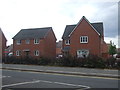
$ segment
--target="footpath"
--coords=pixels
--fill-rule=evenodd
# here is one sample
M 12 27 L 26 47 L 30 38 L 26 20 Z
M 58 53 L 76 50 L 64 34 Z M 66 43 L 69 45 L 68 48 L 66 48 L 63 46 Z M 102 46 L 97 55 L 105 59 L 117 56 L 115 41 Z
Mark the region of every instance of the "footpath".
M 66 74 L 75 75 L 90 76 L 101 77 L 116 78 L 120 79 L 119 70 L 104 69 L 96 69 L 88 68 L 74 67 L 62 67 L 48 66 L 42 66 L 30 65 L 26 65 L 12 64 L 2 64 L 2 69 L 13 70 L 27 71 L 38 72 L 51 73 Z

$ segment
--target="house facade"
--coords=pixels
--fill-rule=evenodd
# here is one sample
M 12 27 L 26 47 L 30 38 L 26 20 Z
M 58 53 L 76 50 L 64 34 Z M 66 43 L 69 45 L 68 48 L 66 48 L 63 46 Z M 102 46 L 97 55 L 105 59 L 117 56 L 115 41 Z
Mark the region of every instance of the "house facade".
M 0 27 L 0 62 L 3 61 L 1 60 L 5 58 L 5 54 L 6 44 L 7 40 L 4 34 L 1 29 Z
M 106 42 L 105 44 L 104 37 L 103 24 L 102 22 L 96 23 L 91 23 L 87 20 L 85 16 L 83 16 L 79 22 L 77 24 L 73 25 L 67 25 L 64 32 L 62 37 L 63 41 L 62 48 L 63 46 L 62 53 L 63 51 L 63 55 L 67 55 L 69 54 L 73 56 L 80 57 L 86 57 L 91 54 L 94 55 L 100 56 L 107 57 L 108 48 Z
M 52 58 L 56 57 L 56 38 L 54 33 L 52 27 L 47 27 L 43 28 L 35 28 L 27 29 L 23 29 L 19 32 L 13 37 L 13 55 L 17 57 L 35 57 L 33 58 L 46 57 Z
M 58 41 L 57 43 L 56 41 L 56 55 L 57 57 L 61 57 L 62 55 L 62 41 Z

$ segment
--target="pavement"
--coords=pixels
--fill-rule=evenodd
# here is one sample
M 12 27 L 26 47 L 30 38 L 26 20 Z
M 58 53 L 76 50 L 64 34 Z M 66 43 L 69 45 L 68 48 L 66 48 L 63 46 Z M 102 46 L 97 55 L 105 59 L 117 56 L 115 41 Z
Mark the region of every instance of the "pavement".
M 62 67 L 48 66 L 44 66 L 30 65 L 26 65 L 12 64 L 2 64 L 2 69 L 13 70 L 26 71 L 37 72 L 52 73 L 64 74 L 75 75 L 89 76 L 102 77 L 114 78 L 118 78 L 118 79 L 120 78 L 119 71 L 119 70 L 104 69 L 96 69 L 88 68 L 74 67 Z

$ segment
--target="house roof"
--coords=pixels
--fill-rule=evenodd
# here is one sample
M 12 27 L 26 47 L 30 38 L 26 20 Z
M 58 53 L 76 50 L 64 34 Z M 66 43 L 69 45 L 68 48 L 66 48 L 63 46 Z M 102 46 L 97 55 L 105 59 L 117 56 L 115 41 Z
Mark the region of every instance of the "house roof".
M 76 28 L 77 24 L 73 24 L 75 25 L 66 25 L 66 27 L 64 33 L 62 37 L 62 39 L 65 39 L 69 38 L 69 34 L 70 36 L 71 34 L 74 30 Z M 103 35 L 103 23 L 101 22 L 97 22 L 99 23 L 90 23 L 94 29 L 95 29 L 98 34 Z M 84 16 L 83 18 L 85 18 Z
M 62 41 L 58 41 L 60 42 L 56 42 L 56 48 L 62 48 Z
M 73 31 L 76 26 L 77 25 L 66 25 L 66 27 L 64 33 L 62 37 L 63 39 L 68 38 L 71 32 Z
M 24 29 L 20 30 L 13 38 L 14 39 L 27 39 L 40 38 L 44 38 L 47 34 L 49 30 L 52 30 L 52 27 L 46 27 L 44 28 L 36 28 Z
M 101 22 L 97 23 L 91 23 L 91 24 L 97 31 L 100 35 L 103 35 L 103 23 Z

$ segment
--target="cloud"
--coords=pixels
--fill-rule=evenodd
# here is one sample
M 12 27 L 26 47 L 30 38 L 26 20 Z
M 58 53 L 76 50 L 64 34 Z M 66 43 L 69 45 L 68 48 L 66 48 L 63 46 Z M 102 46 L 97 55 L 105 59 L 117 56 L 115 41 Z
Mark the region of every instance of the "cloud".
M 8 44 L 11 44 L 12 42 L 12 38 L 15 34 L 19 32 L 20 29 L 27 28 L 32 28 L 49 27 L 53 27 L 53 29 L 58 40 L 60 40 L 64 31 L 66 25 L 73 24 L 77 24 L 79 20 L 80 20 L 82 16 L 86 16 L 87 19 L 91 22 L 95 22 L 102 21 L 104 24 L 105 37 L 116 37 L 117 33 L 117 3 L 115 2 L 103 2 L 103 0 L 98 2 L 97 1 L 99 0 L 89 0 L 89 3 L 88 0 L 46 0 L 1 0 L 0 3 L 0 12 L 1 10 L 0 19 L 0 26 L 5 34 L 8 40 Z M 114 0 L 116 1 L 118 0 Z M 114 14 L 113 12 L 114 10 Z
M 114 44 L 114 46 L 115 44 L 117 48 L 120 48 L 120 45 L 118 45 L 118 41 L 119 43 L 118 39 L 119 41 L 118 36 L 114 37 L 106 37 L 104 38 L 106 43 L 110 43 L 111 40 Z M 120 38 L 120 37 L 119 36 L 119 38 Z

